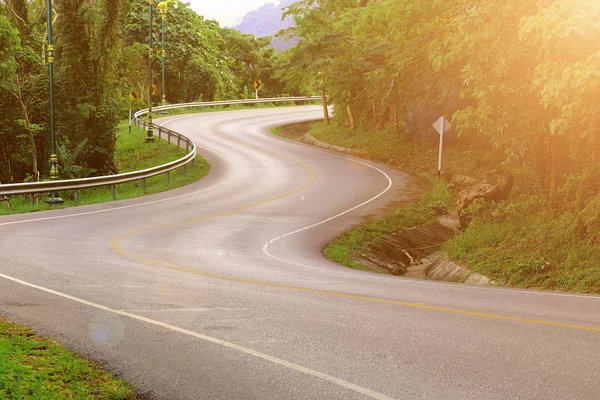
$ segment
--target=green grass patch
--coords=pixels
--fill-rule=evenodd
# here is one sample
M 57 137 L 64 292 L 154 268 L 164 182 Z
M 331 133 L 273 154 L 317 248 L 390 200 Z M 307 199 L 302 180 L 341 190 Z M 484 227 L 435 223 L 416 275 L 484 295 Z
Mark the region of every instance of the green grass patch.
M 277 136 L 283 137 L 281 136 L 283 136 L 281 131 L 280 128 L 272 128 L 271 127 L 270 132 L 273 134 Z
M 82 359 L 51 340 L 38 337 L 33 331 L 21 325 L 10 323 L 0 318 L 0 399 L 92 399 L 110 400 L 135 399 L 134 389 L 126 382 L 116 378 L 92 363 Z
M 120 173 L 130 172 L 158 166 L 179 159 L 186 154 L 185 149 L 179 148 L 174 144 L 169 144 L 163 140 L 147 143 L 145 142 L 146 132 L 140 128 L 133 127 L 130 135 L 126 121 L 118 125 L 115 158 L 116 165 Z M 80 190 L 78 194 L 78 203 L 74 203 L 74 193 L 70 191 L 60 192 L 61 197 L 66 201 L 61 206 L 51 206 L 46 203 L 45 198 L 40 198 L 37 205 L 31 206 L 29 196 L 16 196 L 11 199 L 11 209 L 6 202 L 0 202 L 0 215 L 15 214 L 70 207 L 112 201 L 112 192 L 110 187 L 101 187 L 92 189 Z M 188 165 L 184 176 L 182 168 L 171 171 L 168 184 L 165 175 L 156 176 L 146 180 L 146 187 L 148 195 L 157 193 L 183 186 L 194 182 L 205 176 L 209 170 L 209 165 L 198 155 L 194 162 L 194 167 Z M 143 196 L 142 180 L 116 186 L 117 199 L 121 200 Z
M 600 293 L 600 245 L 582 236 L 580 230 L 581 226 L 577 213 L 567 212 L 559 214 L 537 197 L 527 197 L 521 199 L 497 203 L 479 203 L 474 206 L 476 218 L 462 235 L 457 236 L 446 245 L 444 249 L 450 257 L 459 261 L 470 270 L 492 278 L 497 284 L 523 288 L 562 290 L 586 293 Z
M 355 259 L 354 254 L 368 254 L 369 245 L 379 238 L 384 238 L 395 232 L 429 222 L 438 215 L 443 214 L 454 205 L 454 199 L 448 187 L 443 181 L 435 179 L 431 190 L 427 191 L 419 202 L 396 209 L 393 213 L 384 217 L 376 218 L 351 230 L 335 239 L 325 248 L 324 253 L 327 258 L 352 268 L 362 270 L 370 270 L 366 266 L 362 265 Z
M 309 134 L 321 141 L 357 151 L 365 158 L 385 163 L 391 163 L 401 169 L 419 174 L 432 176 L 437 172 L 438 154 L 438 147 L 437 142 L 419 139 L 409 139 L 391 129 L 372 132 L 358 128 L 354 130 L 337 125 L 334 119 L 330 126 L 320 122 L 313 124 Z M 463 145 L 458 146 L 448 139 L 444 151 L 443 167 L 444 171 L 468 175 L 474 177 L 481 177 L 489 170 L 503 161 L 503 155 L 498 152 L 490 154 L 478 149 L 474 146 Z

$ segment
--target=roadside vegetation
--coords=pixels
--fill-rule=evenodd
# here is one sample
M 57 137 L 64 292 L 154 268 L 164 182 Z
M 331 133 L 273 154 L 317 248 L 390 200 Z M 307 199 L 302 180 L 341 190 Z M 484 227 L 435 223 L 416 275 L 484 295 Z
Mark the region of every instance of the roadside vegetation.
M 494 202 L 477 199 L 467 210 L 471 223 L 461 227 L 464 231 L 444 247 L 447 254 L 472 271 L 481 273 L 500 285 L 600 293 L 600 106 L 596 99 L 600 81 L 600 2 L 588 0 L 496 2 L 472 2 L 466 9 L 463 0 L 436 2 L 421 0 L 319 1 L 319 7 L 313 7 L 313 0 L 300 0 L 286 10 L 296 24 L 284 33 L 298 39 L 298 45 L 286 51 L 279 75 L 290 84 L 310 82 L 328 96 L 336 111 L 330 125 L 317 124 L 310 133 L 319 140 L 356 150 L 361 155 L 430 177 L 436 176 L 438 135 L 431 126 L 443 114 L 454 126 L 445 139 L 443 170 L 488 183 L 498 170 L 511 175 L 515 182 L 507 198 Z M 364 228 L 340 241 L 349 249 L 340 259 L 351 253 Z M 402 211 L 412 214 L 411 207 Z
M 572 174 L 561 188 L 561 199 L 557 207 L 553 207 L 547 197 L 540 197 L 532 185 L 532 171 L 524 164 L 507 167 L 516 180 L 510 198 L 501 202 L 476 201 L 469 209 L 474 218 L 466 229 L 443 247 L 449 256 L 470 270 L 488 277 L 497 284 L 516 287 L 600 293 L 600 230 L 598 226 L 600 215 L 600 204 L 592 199 L 599 188 L 592 184 L 593 172 Z M 323 250 L 328 258 L 352 268 L 366 270 L 353 256 L 366 253 L 374 241 L 406 228 L 428 223 L 438 215 L 448 212 L 455 212 L 456 196 L 445 181 L 435 178 L 438 148 L 433 141 L 422 139 L 410 139 L 391 130 L 369 132 L 349 129 L 334 122 L 331 126 L 320 123 L 311 124 L 309 134 L 319 140 L 354 150 L 364 158 L 389 164 L 403 170 L 413 172 L 431 181 L 433 185 L 418 203 L 398 208 L 387 217 L 376 217 L 337 238 Z M 466 140 L 451 140 L 444 153 L 444 171 L 485 179 L 486 173 L 500 165 L 504 158 L 501 152 L 486 158 L 485 152 Z M 287 128 L 275 129 L 286 136 Z
M 161 54 L 152 53 L 154 85 L 148 86 L 148 2 L 128 0 L 75 1 L 68 0 L 53 0 L 51 4 L 55 44 L 55 111 L 57 144 L 72 153 L 85 139 L 86 144 L 75 161 L 77 165 L 88 168 L 96 175 L 117 173 L 116 141 L 118 122 L 127 116 L 130 98 L 134 111 L 148 107 L 149 96 L 154 105 L 160 104 L 164 95 L 169 104 L 189 102 L 254 98 L 253 81 L 262 80 L 261 97 L 310 94 L 289 86 L 274 76 L 281 56 L 270 46 L 271 38 L 258 38 L 224 27 L 195 13 L 186 2 L 178 1 L 168 7 L 165 28 L 165 93 L 161 93 Z M 11 0 L 0 2 L 0 107 L 0 184 L 14 183 L 49 178 L 50 134 L 47 64 L 42 52 L 46 42 L 45 1 Z M 154 36 L 159 37 L 161 30 L 161 14 L 154 12 Z
M 448 212 L 454 206 L 454 199 L 448 187 L 442 180 L 432 180 L 433 188 L 426 192 L 421 200 L 417 203 L 398 208 L 387 216 L 374 218 L 367 222 L 333 240 L 325 249 L 324 253 L 329 259 L 355 269 L 364 270 L 370 270 L 354 259 L 354 255 L 367 251 L 368 245 L 377 239 L 384 239 L 391 234 L 400 230 L 431 222 L 435 217 Z
M 160 165 L 179 159 L 185 155 L 185 149 L 179 148 L 174 144 L 169 144 L 163 140 L 157 140 L 151 143 L 145 143 L 146 133 L 143 129 L 132 127 L 132 133 L 128 134 L 128 125 L 125 120 L 119 124 L 115 149 L 115 165 L 119 173 L 130 172 L 149 168 Z M 112 201 L 112 192 L 110 187 L 101 187 L 79 191 L 77 205 L 74 201 L 74 193 L 70 191 L 60 192 L 61 197 L 66 201 L 60 206 L 46 204 L 44 196 L 36 197 L 37 204 L 31 206 L 29 196 L 16 196 L 11 199 L 11 209 L 6 202 L 0 202 L 0 215 L 22 213 L 77 206 Z M 189 163 L 184 176 L 182 168 L 171 171 L 168 185 L 164 174 L 146 179 L 146 190 L 148 195 L 187 185 L 200 179 L 208 173 L 209 167 L 205 160 L 197 155 L 193 167 Z M 141 181 L 116 185 L 117 200 L 121 200 L 142 196 L 144 195 Z
M 0 398 L 5 399 L 82 399 L 115 400 L 127 400 L 135 398 L 134 390 L 128 383 L 117 378 L 91 363 L 68 351 L 64 347 L 49 339 L 38 337 L 36 333 L 22 325 L 11 323 L 0 317 Z

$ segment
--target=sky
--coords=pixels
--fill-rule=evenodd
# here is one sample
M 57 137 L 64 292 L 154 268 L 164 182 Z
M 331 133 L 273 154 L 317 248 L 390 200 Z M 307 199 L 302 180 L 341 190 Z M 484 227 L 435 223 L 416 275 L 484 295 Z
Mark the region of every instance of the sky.
M 188 0 L 183 2 L 189 2 L 191 6 L 197 13 L 204 16 L 208 19 L 213 19 L 219 22 L 221 26 L 233 27 L 247 12 L 255 10 L 265 3 L 271 3 L 278 4 L 280 0 Z

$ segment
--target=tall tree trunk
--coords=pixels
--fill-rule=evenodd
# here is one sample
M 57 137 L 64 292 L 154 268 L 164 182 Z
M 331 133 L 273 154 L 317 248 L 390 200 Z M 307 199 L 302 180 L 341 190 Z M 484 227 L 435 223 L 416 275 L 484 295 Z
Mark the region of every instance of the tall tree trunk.
M 18 92 L 13 94 L 18 100 L 22 109 L 25 125 L 30 143 L 30 150 L 31 154 L 32 164 L 33 181 L 39 181 L 39 176 L 37 158 L 37 151 L 33 129 L 32 129 L 28 113 L 28 109 L 22 95 L 21 84 L 19 76 L 17 75 Z
M 378 130 L 379 128 L 378 120 L 377 115 L 375 101 L 373 98 L 371 102 L 372 103 L 372 107 L 374 122 L 375 129 Z
M 400 129 L 397 116 L 397 107 L 395 103 L 392 106 L 392 111 L 391 109 L 392 114 L 392 118 L 395 129 L 397 134 L 400 134 Z
M 347 103 L 346 109 L 348 114 L 350 125 L 352 129 L 355 129 L 355 124 L 353 115 L 350 104 L 351 95 L 349 91 L 348 90 Z
M 561 141 L 559 135 L 551 135 L 550 140 L 550 177 L 549 186 L 552 205 L 553 207 L 557 207 L 558 203 L 559 169 L 560 156 L 561 146 Z
M 326 85 L 327 79 L 327 75 L 323 76 L 322 97 L 322 104 L 324 112 L 324 117 L 325 123 L 326 125 L 330 125 L 330 119 L 329 112 L 327 104 Z
M 324 87 L 322 90 L 322 102 L 324 114 L 324 120 L 326 125 L 330 125 L 330 119 L 329 112 L 328 108 L 327 101 L 326 89 Z

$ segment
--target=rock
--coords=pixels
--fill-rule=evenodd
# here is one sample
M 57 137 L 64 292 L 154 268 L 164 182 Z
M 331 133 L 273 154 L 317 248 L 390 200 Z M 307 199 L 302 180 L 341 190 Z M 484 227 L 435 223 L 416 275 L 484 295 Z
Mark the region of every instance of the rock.
M 465 187 L 458 193 L 457 204 L 457 209 L 462 229 L 465 229 L 471 221 L 471 217 L 468 212 L 468 208 L 473 204 L 476 199 L 483 199 L 486 201 L 501 201 L 507 199 L 512 190 L 514 181 L 512 174 L 501 170 L 496 170 L 491 172 L 487 178 L 483 181 L 478 181 L 467 177 L 453 178 L 455 182 L 456 187 Z
M 489 285 L 491 281 L 487 277 L 469 271 L 452 261 L 443 252 L 439 252 L 435 254 L 426 274 L 426 279 L 431 280 L 462 283 L 477 285 Z
M 457 174 L 450 173 L 446 172 L 442 172 L 441 177 L 447 182 L 449 186 L 457 192 L 459 192 L 465 189 L 478 183 L 479 181 L 475 179 L 468 176 Z

